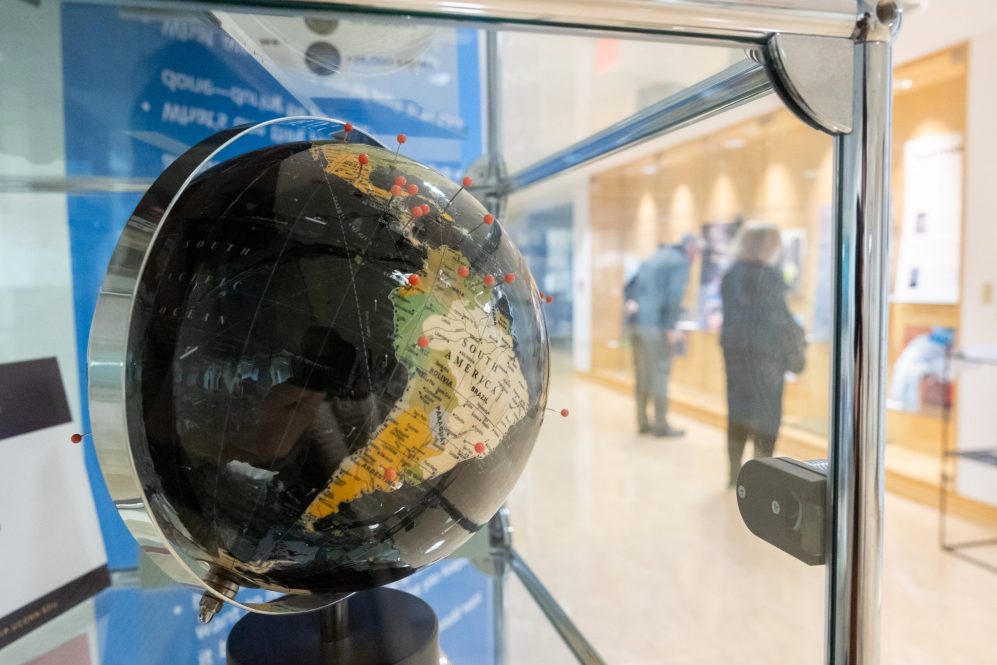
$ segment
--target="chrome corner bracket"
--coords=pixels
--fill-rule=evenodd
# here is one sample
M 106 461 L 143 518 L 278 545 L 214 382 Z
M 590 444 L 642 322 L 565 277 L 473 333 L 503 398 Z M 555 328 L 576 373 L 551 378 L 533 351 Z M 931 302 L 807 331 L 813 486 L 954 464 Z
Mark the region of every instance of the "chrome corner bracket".
M 854 42 L 850 39 L 789 34 L 775 34 L 768 42 L 763 53 L 773 87 L 782 100 L 800 119 L 817 129 L 833 135 L 849 133 L 852 129 L 852 104 L 854 93 Z
M 777 33 L 769 39 L 762 52 L 774 88 L 784 102 L 800 119 L 817 129 L 834 135 L 852 132 L 852 113 L 854 93 L 854 49 L 856 43 L 891 42 L 899 29 L 903 12 L 896 0 L 858 0 L 855 29 L 850 39 L 786 33 Z

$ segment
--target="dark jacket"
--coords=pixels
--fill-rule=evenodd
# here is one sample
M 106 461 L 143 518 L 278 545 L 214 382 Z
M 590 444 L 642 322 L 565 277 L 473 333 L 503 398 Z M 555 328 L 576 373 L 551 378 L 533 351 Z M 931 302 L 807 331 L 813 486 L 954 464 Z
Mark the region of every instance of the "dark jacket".
M 720 344 L 726 352 L 734 352 L 758 359 L 782 361 L 791 350 L 799 328 L 788 308 L 786 300 L 786 286 L 782 276 L 776 268 L 752 262 L 737 261 L 729 268 L 722 279 L 721 290 L 723 317 L 720 339 Z
M 690 260 L 680 246 L 664 246 L 642 263 L 635 277 L 634 299 L 638 302 L 638 310 L 635 317 L 638 328 L 645 330 L 667 330 L 674 329 L 682 312 L 681 304 L 690 272 Z

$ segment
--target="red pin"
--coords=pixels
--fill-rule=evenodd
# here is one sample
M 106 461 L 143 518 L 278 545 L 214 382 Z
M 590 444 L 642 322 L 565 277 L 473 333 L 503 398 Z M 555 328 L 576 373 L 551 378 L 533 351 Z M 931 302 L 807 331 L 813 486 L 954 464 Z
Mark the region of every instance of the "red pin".
M 554 301 L 554 297 L 551 295 L 547 295 L 545 299 L 546 303 L 550 304 Z
M 444 210 L 448 209 L 450 205 L 461 192 L 466 188 L 470 187 L 473 183 L 473 179 L 469 176 L 465 176 L 462 180 L 462 185 L 454 195 L 452 196 Z
M 421 348 L 426 348 L 429 346 L 430 342 L 429 338 L 426 336 L 421 336 L 418 338 L 417 345 Z
M 429 205 L 424 203 L 421 207 L 423 212 L 423 215 L 427 215 L 430 213 L 431 209 Z
M 396 152 L 393 161 L 397 161 L 397 158 L 399 154 L 401 145 L 405 143 L 407 139 L 406 135 L 400 132 L 396 137 L 398 145 L 396 148 Z
M 418 194 L 419 190 L 418 186 L 414 183 L 412 183 L 407 186 L 407 190 L 410 195 L 414 195 Z
M 485 453 L 486 447 L 483 442 L 476 442 L 474 445 L 474 449 L 476 453 L 480 455 Z
M 485 285 L 490 287 L 495 285 L 496 281 L 494 276 L 490 274 L 484 276 L 483 281 Z
M 349 122 L 346 122 L 343 127 L 345 135 L 345 141 L 348 142 L 349 140 L 349 134 L 354 130 L 353 124 Z
M 418 218 L 423 215 L 422 206 L 416 206 L 411 209 L 411 216 L 414 218 Z
M 83 441 L 83 439 L 89 436 L 92 436 L 92 433 L 83 434 L 79 433 L 75 433 L 70 437 L 70 441 L 74 444 L 78 444 Z
M 394 184 L 400 187 L 403 187 L 406 183 L 407 181 L 405 177 L 401 175 L 400 175 L 395 178 Z
M 416 274 L 411 274 L 408 278 L 408 282 L 412 287 L 418 286 L 422 279 Z
M 492 214 L 488 213 L 484 215 L 483 219 L 483 223 L 487 225 L 489 225 L 493 224 L 494 220 L 494 216 Z
M 364 167 L 369 163 L 369 156 L 365 153 L 360 153 L 357 158 L 360 165 L 357 178 L 358 182 L 362 175 Z
M 460 265 L 457 270 L 457 273 L 460 277 L 465 278 L 469 276 L 470 272 L 468 266 L 464 265 Z
M 390 192 L 393 198 L 401 195 L 403 191 L 399 185 L 394 185 L 390 188 Z
M 386 481 L 390 482 L 394 482 L 397 477 L 397 473 L 394 469 L 389 467 L 385 469 L 384 473 L 384 477 Z
M 516 276 L 512 273 L 506 273 L 504 277 L 504 281 L 508 284 L 512 284 L 516 280 Z
M 567 417 L 570 415 L 570 411 L 566 408 L 562 408 L 560 411 L 550 408 L 545 409 L 552 412 L 557 413 L 563 417 Z
M 539 297 L 542 301 L 543 300 L 545 299 L 545 295 L 543 291 L 538 291 Z

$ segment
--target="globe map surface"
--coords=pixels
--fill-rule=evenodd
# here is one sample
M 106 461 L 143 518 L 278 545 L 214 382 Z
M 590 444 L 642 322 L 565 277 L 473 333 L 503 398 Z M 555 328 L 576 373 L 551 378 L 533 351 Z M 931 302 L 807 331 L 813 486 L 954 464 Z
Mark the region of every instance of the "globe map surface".
M 494 514 L 522 471 L 543 419 L 548 377 L 548 348 L 538 291 L 518 251 L 475 198 L 435 171 L 380 147 L 329 141 L 287 143 L 247 153 L 214 166 L 190 182 L 163 219 L 140 276 L 129 332 L 127 382 L 133 407 L 131 450 L 145 492 L 164 532 L 182 557 L 225 572 L 236 584 L 301 594 L 347 592 L 397 580 L 453 551 Z

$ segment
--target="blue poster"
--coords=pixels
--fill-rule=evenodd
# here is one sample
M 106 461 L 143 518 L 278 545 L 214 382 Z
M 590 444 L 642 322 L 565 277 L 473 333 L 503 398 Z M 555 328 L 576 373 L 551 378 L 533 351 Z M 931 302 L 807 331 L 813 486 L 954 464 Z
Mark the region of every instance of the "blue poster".
M 145 188 L 183 151 L 220 129 L 286 116 L 323 114 L 349 121 L 394 148 L 396 133 L 409 135 L 404 153 L 457 179 L 481 152 L 482 135 L 477 31 L 427 28 L 380 19 L 380 23 L 239 15 L 228 12 L 182 12 L 68 3 L 61 6 L 67 176 L 107 183 L 95 193 L 68 195 L 80 377 L 86 377 L 87 340 L 97 293 L 119 233 Z M 87 442 L 87 461 L 111 569 L 136 566 L 137 548 L 117 515 L 100 476 L 92 443 Z M 86 405 L 86 385 L 81 380 L 82 401 Z M 84 427 L 91 428 L 84 408 Z
M 246 612 L 228 605 L 207 625 L 200 624 L 197 619 L 199 595 L 184 587 L 170 586 L 150 589 L 109 589 L 96 598 L 96 609 L 99 661 L 100 665 L 132 665 L 139 662 L 149 665 L 223 665 L 226 661 L 226 642 L 232 627 Z M 469 559 L 457 558 L 443 561 L 391 586 L 420 597 L 430 605 L 437 615 L 441 648 L 453 663 L 484 665 L 493 662 L 494 646 L 492 594 L 491 577 L 477 569 Z M 241 601 L 256 603 L 272 599 L 276 594 L 247 590 L 240 595 Z

